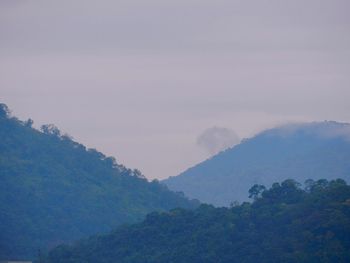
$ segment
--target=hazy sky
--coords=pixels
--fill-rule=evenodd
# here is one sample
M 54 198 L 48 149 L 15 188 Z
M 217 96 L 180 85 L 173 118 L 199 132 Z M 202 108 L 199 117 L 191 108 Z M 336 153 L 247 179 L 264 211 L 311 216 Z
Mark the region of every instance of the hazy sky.
M 249 136 L 264 128 L 288 121 L 333 120 L 350 122 L 350 0 L 330 0 L 326 1 L 306 0 L 244 0 L 240 1 L 202 0 L 120 0 L 116 1 L 66 0 L 53 1 L 43 0 L 0 0 L 0 100 L 8 105 L 20 119 L 32 118 L 37 126 L 46 123 L 53 123 L 80 142 L 117 158 L 118 162 L 132 168 L 138 168 L 149 178 L 164 178 L 179 173 L 210 155 L 196 143 L 203 133 L 214 126 L 228 130 L 242 138 Z

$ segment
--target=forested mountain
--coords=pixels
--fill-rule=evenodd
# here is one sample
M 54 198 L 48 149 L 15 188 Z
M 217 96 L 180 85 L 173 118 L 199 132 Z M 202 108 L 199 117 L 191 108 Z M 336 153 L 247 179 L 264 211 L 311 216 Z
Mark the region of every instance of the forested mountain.
M 40 262 L 49 263 L 159 263 L 169 262 L 176 263 L 282 263 L 327 263 L 331 262 L 344 263 L 350 262 L 350 187 L 341 178 L 333 181 L 321 180 L 316 181 L 308 180 L 303 189 L 294 180 L 287 180 L 281 183 L 274 183 L 271 188 L 267 190 L 261 185 L 256 185 L 249 190 L 250 195 L 255 201 L 251 203 L 237 204 L 229 208 L 215 208 L 210 205 L 202 205 L 196 210 L 175 209 L 169 212 L 157 213 L 150 213 L 142 223 L 120 227 L 110 234 L 95 236 L 79 242 L 72 246 L 60 246 L 51 251 L 47 257 Z
M 191 208 L 198 206 L 198 201 L 190 201 L 182 195 L 169 191 L 166 186 L 162 185 L 156 181 L 149 182 L 136 170 L 130 170 L 117 163 L 113 157 L 108 157 L 93 149 L 87 149 L 82 145 L 74 141 L 68 135 L 62 135 L 54 125 L 44 125 L 40 131 L 33 129 L 31 120 L 23 122 L 14 117 L 10 117 L 7 105 L 1 104 L 0 109 L 0 259 L 26 259 L 36 255 L 39 248 L 43 250 L 57 245 L 63 242 L 69 242 L 92 234 L 106 232 L 123 223 L 135 222 L 143 219 L 145 215 L 153 211 L 166 210 L 178 207 Z
M 287 125 L 264 131 L 252 138 L 244 140 L 239 144 L 191 168 L 179 175 L 163 181 L 171 190 L 184 192 L 186 196 L 198 199 L 203 202 L 221 206 L 228 205 L 235 200 L 241 201 L 246 199 L 246 193 L 251 185 L 258 184 L 269 186 L 274 182 L 291 178 L 300 181 L 304 181 L 308 178 L 314 179 L 321 178 L 331 179 L 342 178 L 349 181 L 350 177 L 350 124 L 325 121 L 312 123 Z

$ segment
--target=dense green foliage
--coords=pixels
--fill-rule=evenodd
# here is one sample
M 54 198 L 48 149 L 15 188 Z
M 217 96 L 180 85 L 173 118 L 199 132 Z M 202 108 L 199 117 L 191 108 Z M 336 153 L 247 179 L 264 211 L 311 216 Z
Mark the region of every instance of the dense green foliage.
M 69 242 L 92 234 L 110 231 L 114 227 L 123 223 L 135 222 L 143 219 L 145 215 L 153 211 L 166 210 L 178 207 L 193 208 L 199 204 L 195 201 L 190 201 L 180 194 L 172 192 L 156 181 L 148 182 L 139 171 L 128 169 L 121 165 L 117 164 L 113 157 L 107 157 L 93 149 L 87 149 L 82 145 L 74 141 L 68 136 L 62 134 L 54 125 L 44 125 L 40 131 L 33 129 L 31 120 L 24 122 L 10 116 L 6 105 L 0 104 L 0 244 L 0 259 L 26 259 L 34 256 L 39 248 L 43 250 L 57 245 L 63 242 Z
M 330 180 L 341 178 L 350 183 L 350 124 L 331 122 L 316 122 L 303 124 L 287 125 L 265 131 L 249 139 L 243 141 L 239 144 L 191 168 L 179 175 L 163 181 L 171 190 L 184 192 L 186 196 L 198 199 L 203 202 L 216 205 L 227 205 L 234 200 L 247 201 L 247 192 L 252 185 L 261 184 L 269 187 L 275 182 L 280 182 L 289 178 L 302 182 L 309 178 L 313 179 L 324 178 Z
M 251 195 L 256 200 L 252 203 L 245 203 L 227 208 L 215 208 L 209 205 L 202 205 L 195 210 L 176 209 L 169 212 L 157 213 L 150 213 L 142 223 L 121 227 L 110 234 L 95 236 L 79 242 L 73 246 L 62 245 L 51 251 L 43 262 L 48 263 L 158 263 L 170 262 L 175 263 L 210 263 L 214 262 L 219 263 L 266 263 L 292 263 L 299 262 L 318 263 L 335 262 L 342 263 L 350 262 L 350 187 L 342 179 L 332 181 L 322 180 L 316 181 L 308 180 L 305 187 L 301 189 L 299 184 L 292 180 L 286 180 L 280 184 L 276 183 L 268 190 L 258 186 L 251 190 Z

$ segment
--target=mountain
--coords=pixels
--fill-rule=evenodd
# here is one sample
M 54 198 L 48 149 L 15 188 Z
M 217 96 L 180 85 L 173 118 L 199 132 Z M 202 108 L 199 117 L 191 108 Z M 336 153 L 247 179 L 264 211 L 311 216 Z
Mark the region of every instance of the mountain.
M 32 128 L 32 120 L 22 121 L 10 116 L 7 106 L 1 103 L 0 108 L 0 236 L 0 260 L 33 258 L 37 253 L 38 249 L 46 250 L 63 242 L 70 242 L 92 234 L 107 232 L 118 225 L 142 220 L 145 215 L 153 211 L 163 211 L 178 207 L 191 208 L 198 206 L 198 201 L 190 201 L 181 194 L 169 191 L 167 187 L 156 181 L 148 182 L 138 170 L 130 170 L 117 163 L 113 157 L 108 157 L 93 149 L 87 149 L 82 145 L 72 140 L 68 135 L 63 135 L 54 125 L 43 125 L 40 131 Z
M 191 168 L 177 176 L 169 178 L 163 181 L 171 190 L 184 192 L 186 196 L 199 199 L 200 201 L 220 206 L 225 206 L 237 200 L 241 201 L 246 200 L 247 192 L 251 185 L 256 184 L 270 185 L 274 182 L 290 178 L 302 182 L 309 178 L 314 179 L 319 178 L 334 179 L 338 177 L 349 181 L 350 177 L 350 124 L 326 121 L 320 122 L 287 125 L 264 131 L 252 138 L 244 140 L 238 145 L 220 153 L 209 159 Z
M 315 181 L 309 180 L 304 190 L 294 180 L 286 180 L 280 184 L 276 183 L 268 190 L 253 191 L 256 187 L 251 188 L 255 198 L 253 204 L 245 203 L 228 208 L 215 208 L 210 205 L 201 205 L 198 209 L 190 211 L 182 209 L 178 209 L 167 212 L 149 214 L 143 223 L 121 227 L 109 234 L 96 236 L 81 241 L 72 246 L 60 246 L 51 251 L 46 258 L 42 258 L 40 262 L 49 263 L 112 263 L 116 262 L 125 263 L 162 263 L 166 262 L 179 263 L 256 263 L 292 263 L 296 262 L 305 263 L 323 263 L 332 262 L 345 263 L 350 262 L 350 188 L 345 181 L 339 179 L 332 181 L 323 180 Z

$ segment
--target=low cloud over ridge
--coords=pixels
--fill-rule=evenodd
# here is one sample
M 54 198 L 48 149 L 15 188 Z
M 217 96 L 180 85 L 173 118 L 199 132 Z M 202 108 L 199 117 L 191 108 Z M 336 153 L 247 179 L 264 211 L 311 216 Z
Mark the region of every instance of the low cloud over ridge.
M 209 154 L 213 155 L 219 152 L 235 145 L 239 143 L 241 141 L 236 133 L 236 132 L 231 129 L 227 128 L 218 127 L 214 126 L 216 127 L 209 128 L 205 130 L 202 134 L 198 136 L 196 143 L 198 146 L 206 150 Z

